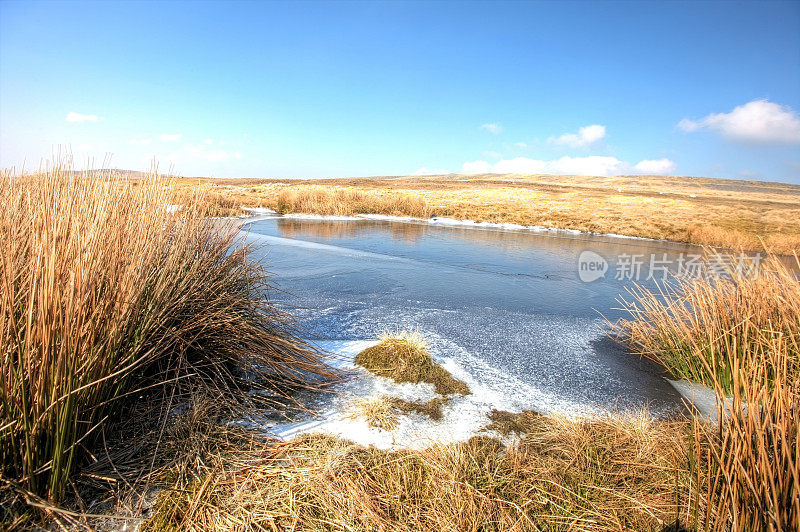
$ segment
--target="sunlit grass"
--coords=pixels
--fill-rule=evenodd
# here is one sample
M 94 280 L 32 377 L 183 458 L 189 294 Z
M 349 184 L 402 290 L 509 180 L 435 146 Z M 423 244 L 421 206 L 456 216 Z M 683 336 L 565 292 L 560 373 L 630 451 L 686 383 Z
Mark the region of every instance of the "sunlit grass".
M 391 431 L 397 427 L 397 415 L 395 411 L 394 403 L 391 397 L 381 395 L 362 398 L 353 401 L 348 412 L 349 416 L 355 419 L 364 419 L 370 427 Z
M 714 389 L 718 398 L 718 424 L 709 424 L 701 419 L 694 424 L 693 463 L 697 476 L 694 504 L 694 521 L 714 530 L 796 530 L 800 525 L 800 469 L 798 465 L 800 418 L 800 283 L 797 276 L 800 266 L 796 255 L 793 259 L 798 270 L 793 271 L 775 257 L 771 257 L 757 277 L 733 277 L 728 280 L 676 280 L 659 291 L 637 288 L 623 305 L 633 317 L 619 324 L 620 332 L 638 352 L 664 365 L 674 376 L 702 383 Z
M 742 367 L 758 368 L 759 379 L 766 384 L 775 383 L 779 377 L 793 381 L 800 377 L 800 286 L 796 273 L 777 257 L 770 257 L 761 264 L 758 275 L 739 275 L 733 269 L 720 279 L 706 278 L 701 279 L 681 278 L 670 280 L 653 289 L 637 286 L 630 290 L 629 296 L 619 300 L 631 317 L 617 323 L 617 330 L 639 354 L 651 359 L 668 369 L 674 376 L 712 386 L 718 384 L 726 395 L 734 392 L 735 369 Z M 800 264 L 795 255 L 794 264 L 800 272 Z
M 310 529 L 404 531 L 433 530 L 652 530 L 688 517 L 678 506 L 678 492 L 688 487 L 689 469 L 676 469 L 687 447 L 688 425 L 654 421 L 648 416 L 581 422 L 543 416 L 517 444 L 507 447 L 494 438 L 479 436 L 462 443 L 435 445 L 423 450 L 384 451 L 325 436 L 306 436 L 285 444 L 273 453 L 249 454 L 201 477 L 188 488 L 164 492 L 151 529 L 241 530 L 256 526 L 272 529 Z
M 397 382 L 428 383 L 433 385 L 437 394 L 444 396 L 455 394 L 466 395 L 470 393 L 468 386 L 462 381 L 455 378 L 439 364 L 435 362 L 428 352 L 428 346 L 421 334 L 417 332 L 399 332 L 382 335 L 380 343 L 361 352 L 355 357 L 355 362 L 376 375 L 392 379 Z
M 72 173 L 69 168 L 58 166 L 33 176 L 0 176 L 0 247 L 0 345 L 2 360 L 0 385 L 0 476 L 17 488 L 55 503 L 63 498 L 71 477 L 102 430 L 148 390 L 172 388 L 177 394 L 202 387 L 211 389 L 219 402 L 234 401 L 251 388 L 268 386 L 275 398 L 330 375 L 315 353 L 294 336 L 290 319 L 267 300 L 270 284 L 260 264 L 249 259 L 251 249 L 240 241 L 235 225 L 208 217 L 201 197 L 180 196 L 156 177 L 134 182 L 106 172 Z M 179 211 L 167 206 L 181 204 Z

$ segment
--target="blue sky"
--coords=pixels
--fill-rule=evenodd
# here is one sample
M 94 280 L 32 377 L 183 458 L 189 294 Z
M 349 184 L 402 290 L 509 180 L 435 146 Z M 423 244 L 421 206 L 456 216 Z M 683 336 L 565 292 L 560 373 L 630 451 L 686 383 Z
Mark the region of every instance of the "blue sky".
M 110 152 L 113 166 L 145 170 L 153 159 L 183 175 L 298 177 L 393 175 L 430 172 L 659 173 L 800 182 L 800 2 L 725 2 L 395 3 L 143 2 L 16 2 L 0 0 L 0 165 L 35 167 L 61 144 L 70 146 L 79 167 L 92 158 L 97 167 Z

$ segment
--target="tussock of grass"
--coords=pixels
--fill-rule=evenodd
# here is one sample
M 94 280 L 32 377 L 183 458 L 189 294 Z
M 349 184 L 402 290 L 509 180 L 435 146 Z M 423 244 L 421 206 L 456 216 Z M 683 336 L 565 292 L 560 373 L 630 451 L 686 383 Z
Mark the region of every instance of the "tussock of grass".
M 438 421 L 443 417 L 442 406 L 447 403 L 447 399 L 437 397 L 427 401 L 409 401 L 399 398 L 382 395 L 356 399 L 349 409 L 349 416 L 356 419 L 364 419 L 369 426 L 389 431 L 394 430 L 397 426 L 397 413 L 414 413 L 430 417 L 433 421 Z
M 447 398 L 436 397 L 426 401 L 409 401 L 397 398 L 394 399 L 394 406 L 404 413 L 416 413 L 421 415 L 430 417 L 432 420 L 437 421 L 443 417 L 442 407 L 449 402 Z
M 731 396 L 728 408 L 719 400 L 719 425 L 711 426 L 699 421 L 695 424 L 692 453 L 698 477 L 694 498 L 695 522 L 712 530 L 797 530 L 800 526 L 800 467 L 798 463 L 800 420 L 800 284 L 795 274 L 776 258 L 770 257 L 757 278 L 734 278 L 730 280 L 706 281 L 677 280 L 656 292 L 638 287 L 630 301 L 622 302 L 633 318 L 618 324 L 618 331 L 640 353 L 661 363 L 676 376 L 705 384 L 713 388 L 719 398 Z M 795 263 L 800 271 L 800 262 L 795 254 Z M 704 487 L 700 476 L 709 479 Z
M 452 394 L 469 395 L 470 391 L 465 383 L 455 378 L 440 365 L 433 360 L 427 350 L 427 345 L 421 335 L 417 333 L 400 333 L 382 337 L 380 343 L 363 351 L 356 356 L 355 362 L 378 376 L 390 378 L 397 382 L 428 383 L 433 384 L 437 393 L 444 396 Z
M 389 431 L 394 430 L 397 426 L 397 418 L 394 401 L 392 398 L 385 396 L 376 396 L 372 397 L 361 398 L 353 402 L 350 408 L 350 416 L 354 418 L 361 418 L 365 420 L 369 426 Z
M 491 422 L 486 429 L 495 431 L 506 436 L 512 433 L 523 435 L 535 430 L 540 423 L 541 414 L 531 410 L 524 410 L 518 413 L 495 409 L 490 412 L 489 417 Z
M 247 394 L 249 404 L 285 405 L 275 397 L 286 397 L 295 388 L 312 386 L 332 375 L 312 350 L 294 336 L 291 319 L 265 299 L 271 288 L 262 267 L 249 259 L 250 247 L 241 243 L 235 225 L 209 218 L 201 198 L 180 198 L 156 176 L 135 183 L 106 172 L 75 173 L 59 166 L 36 176 L 0 175 L 0 245 L 3 250 L 0 267 L 0 476 L 24 492 L 54 503 L 63 499 L 74 472 L 93 456 L 89 451 L 108 425 L 152 391 L 174 398 L 201 389 L 211 389 L 219 404 L 235 404 L 252 389 L 268 389 L 271 394 Z M 185 207 L 173 213 L 167 206 L 181 203 Z M 169 408 L 160 408 L 156 415 L 163 419 Z
M 524 437 L 514 446 L 505 448 L 498 440 L 483 436 L 461 443 L 433 447 L 419 451 L 386 451 L 364 447 L 325 436 L 308 436 L 281 446 L 276 453 L 247 455 L 199 478 L 192 489 L 175 491 L 161 510 L 169 514 L 154 517 L 154 521 L 173 529 L 214 530 L 270 529 L 411 531 L 426 530 L 652 530 L 687 517 L 687 509 L 678 510 L 677 494 L 688 487 L 688 470 L 680 467 L 687 444 L 686 423 L 648 420 L 649 415 L 634 419 L 579 422 L 541 416 L 537 430 Z

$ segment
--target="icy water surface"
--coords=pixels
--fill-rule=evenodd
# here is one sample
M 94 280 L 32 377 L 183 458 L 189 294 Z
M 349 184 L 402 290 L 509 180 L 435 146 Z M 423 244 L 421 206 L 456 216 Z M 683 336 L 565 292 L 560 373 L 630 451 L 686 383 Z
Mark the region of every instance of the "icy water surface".
M 263 259 L 281 291 L 276 298 L 299 316 L 308 336 L 322 347 L 351 357 L 384 330 L 419 329 L 431 343 L 433 355 L 474 390 L 473 396 L 453 403 L 447 416 L 456 416 L 438 430 L 451 434 L 460 430 L 467 434 L 485 423 L 485 414 L 492 408 L 515 410 L 524 408 L 575 415 L 589 415 L 613 410 L 634 411 L 648 405 L 654 414 L 680 408 L 681 400 L 656 366 L 627 353 L 606 336 L 603 317 L 613 320 L 620 316 L 615 299 L 630 283 L 629 256 L 641 256 L 640 280 L 646 281 L 650 256 L 673 262 L 682 254 L 698 253 L 697 248 L 654 241 L 562 233 L 544 233 L 372 220 L 335 220 L 271 217 L 246 224 L 250 240 L 263 244 Z M 383 379 L 363 379 L 345 386 L 345 391 L 357 395 L 380 393 L 423 397 L 432 396 L 432 389 L 397 386 Z M 578 258 L 587 249 L 610 262 L 606 276 L 588 284 L 578 277 Z M 345 406 L 340 398 L 322 406 L 328 417 L 318 422 L 343 435 L 355 428 L 336 425 Z M 383 438 L 387 447 L 397 436 L 374 433 L 370 442 Z M 437 432 L 435 424 L 428 424 L 428 434 Z

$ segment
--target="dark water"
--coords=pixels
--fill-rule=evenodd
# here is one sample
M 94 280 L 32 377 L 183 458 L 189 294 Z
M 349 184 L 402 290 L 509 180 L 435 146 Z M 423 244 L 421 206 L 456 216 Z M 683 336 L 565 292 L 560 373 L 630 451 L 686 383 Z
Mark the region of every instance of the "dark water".
M 450 362 L 517 406 L 551 410 L 637 409 L 648 404 L 655 413 L 677 408 L 682 403 L 658 367 L 628 353 L 606 336 L 605 318 L 613 321 L 621 316 L 616 299 L 633 281 L 635 268 L 625 268 L 624 264 L 641 262 L 638 279 L 646 285 L 651 258 L 674 269 L 680 261 L 700 252 L 697 248 L 668 243 L 598 236 L 510 231 L 369 220 L 335 221 L 277 217 L 254 221 L 246 226 L 251 240 L 264 244 L 263 258 L 281 291 L 277 299 L 300 316 L 309 337 L 322 340 L 369 340 L 383 331 L 416 328 L 427 336 L 437 357 Z M 588 249 L 609 261 L 605 277 L 586 283 L 578 276 L 579 256 Z

